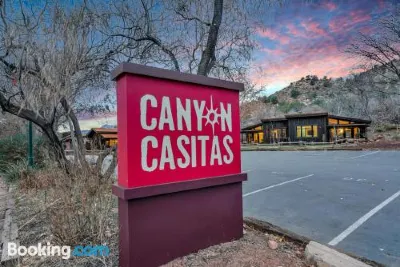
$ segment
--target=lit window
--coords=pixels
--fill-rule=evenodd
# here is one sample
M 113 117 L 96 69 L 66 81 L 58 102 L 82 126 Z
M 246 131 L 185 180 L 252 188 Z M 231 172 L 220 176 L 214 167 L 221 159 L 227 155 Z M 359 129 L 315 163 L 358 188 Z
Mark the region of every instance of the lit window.
M 328 120 L 328 124 L 331 125 L 333 125 L 338 124 L 338 120 L 337 119 L 333 119 L 329 118 Z
M 316 125 L 308 125 L 304 126 L 296 126 L 297 137 L 299 138 L 302 137 L 308 138 L 313 137 L 318 137 L 318 126 Z
M 318 137 L 318 126 L 317 125 L 313 125 L 313 135 L 314 137 Z
M 313 137 L 312 128 L 312 126 L 302 126 L 302 137 Z

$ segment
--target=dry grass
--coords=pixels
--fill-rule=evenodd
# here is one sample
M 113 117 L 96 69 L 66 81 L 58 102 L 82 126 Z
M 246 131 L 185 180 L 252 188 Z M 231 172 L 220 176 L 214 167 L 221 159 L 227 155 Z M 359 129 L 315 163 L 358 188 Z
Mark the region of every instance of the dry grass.
M 20 259 L 20 266 L 117 266 L 118 252 L 117 244 L 118 240 L 117 215 L 115 211 L 116 199 L 111 193 L 112 180 L 105 180 L 91 171 L 84 171 L 80 169 L 68 175 L 58 168 L 53 168 L 35 172 L 31 176 L 21 177 L 19 188 L 16 192 L 17 208 L 16 214 L 19 228 L 20 241 L 21 245 L 35 245 L 39 242 L 44 243 L 49 242 L 53 245 L 68 245 L 72 248 L 78 245 L 107 245 L 110 249 L 110 257 L 72 257 L 68 260 L 63 260 L 59 257 L 48 257 L 44 258 L 34 257 L 24 257 Z
M 72 257 L 68 260 L 64 260 L 59 257 L 21 257 L 17 266 L 41 266 L 46 267 L 71 266 L 118 266 L 118 234 L 116 206 L 116 198 L 111 193 L 112 180 L 105 180 L 91 172 L 78 171 L 67 175 L 56 167 L 44 170 L 37 171 L 20 179 L 20 189 L 15 191 L 16 207 L 15 217 L 19 228 L 19 237 L 21 245 L 26 246 L 49 242 L 53 245 L 69 245 L 73 247 L 79 245 L 107 245 L 110 249 L 110 257 Z M 303 257 L 304 247 L 277 236 L 263 234 L 248 228 L 245 236 L 240 240 L 211 247 L 168 263 L 166 267 L 191 266 L 250 266 L 281 266 L 300 267 L 311 266 Z M 267 243 L 269 239 L 275 239 L 279 244 L 279 248 L 275 250 L 270 249 Z

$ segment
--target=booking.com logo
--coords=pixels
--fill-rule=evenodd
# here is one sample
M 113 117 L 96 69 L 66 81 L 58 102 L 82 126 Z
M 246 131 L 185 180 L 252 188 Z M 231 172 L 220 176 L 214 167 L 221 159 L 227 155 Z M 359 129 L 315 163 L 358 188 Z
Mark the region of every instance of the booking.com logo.
M 10 241 L 7 245 L 8 252 L 8 256 L 27 256 L 25 255 L 34 256 L 44 257 L 53 256 L 59 256 L 63 259 L 68 259 L 72 256 L 79 257 L 86 257 L 90 256 L 94 257 L 103 256 L 109 256 L 110 252 L 108 246 L 100 245 L 90 246 L 92 245 L 83 246 L 79 245 L 74 247 L 71 254 L 71 246 L 53 246 L 48 241 L 46 245 L 42 245 L 42 243 L 39 243 L 35 246 L 31 246 L 27 247 L 18 245 L 18 244 Z

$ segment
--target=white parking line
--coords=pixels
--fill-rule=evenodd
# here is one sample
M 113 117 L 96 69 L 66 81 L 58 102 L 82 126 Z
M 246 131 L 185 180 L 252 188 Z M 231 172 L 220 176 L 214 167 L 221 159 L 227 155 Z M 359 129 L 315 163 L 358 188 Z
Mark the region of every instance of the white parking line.
M 369 153 L 354 157 L 349 158 L 351 159 L 354 159 L 363 157 L 378 153 L 381 151 L 378 151 L 380 150 Z
M 329 242 L 328 245 L 334 246 L 336 245 L 344 239 L 359 227 L 376 213 L 400 195 L 400 190 L 394 194 L 390 197 L 381 203 L 373 209 L 359 219 L 340 234 Z
M 273 185 L 260 189 L 244 194 L 243 197 L 248 197 L 246 196 L 252 195 L 259 192 L 271 189 L 282 185 L 290 183 L 303 179 L 313 176 L 315 174 L 311 174 L 309 175 L 297 178 L 287 181 L 277 184 Z

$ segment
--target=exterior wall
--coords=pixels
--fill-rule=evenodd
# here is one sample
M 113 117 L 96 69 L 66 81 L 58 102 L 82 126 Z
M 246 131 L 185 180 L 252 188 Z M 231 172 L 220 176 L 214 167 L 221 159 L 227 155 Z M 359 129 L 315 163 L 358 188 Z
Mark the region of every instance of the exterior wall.
M 327 141 L 329 137 L 328 134 L 327 130 L 328 118 L 327 116 L 321 116 L 317 117 L 313 117 L 293 118 L 288 118 L 288 130 L 290 141 L 307 141 L 322 142 Z M 313 125 L 317 126 L 318 132 L 317 136 L 315 137 L 297 137 L 297 126 L 315 126 Z
M 272 129 L 286 129 L 286 135 L 289 135 L 288 134 L 288 129 L 287 131 L 288 126 L 287 121 L 271 121 L 267 122 L 263 122 L 264 139 L 264 143 L 272 143 L 276 140 L 273 137 Z M 281 140 L 281 138 L 279 138 L 276 141 L 287 141 L 288 136 L 287 136 Z

